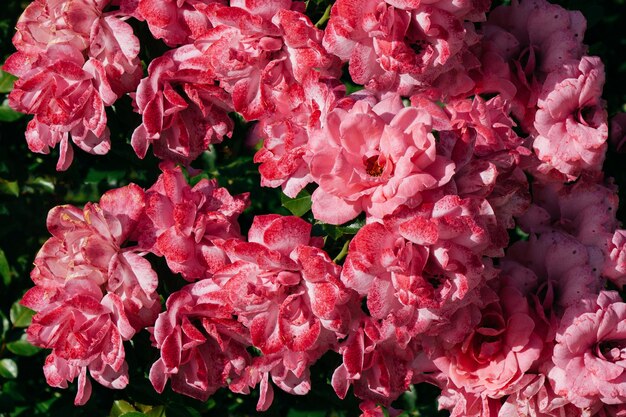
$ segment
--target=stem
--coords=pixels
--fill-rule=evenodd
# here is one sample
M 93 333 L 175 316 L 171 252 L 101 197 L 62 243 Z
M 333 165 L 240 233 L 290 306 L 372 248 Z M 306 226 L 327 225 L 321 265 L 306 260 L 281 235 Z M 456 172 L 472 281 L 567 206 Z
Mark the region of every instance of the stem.
M 338 263 L 340 261 L 346 256 L 348 252 L 348 248 L 350 241 L 351 240 L 349 240 L 345 242 L 340 252 L 333 260 L 334 263 Z
M 332 5 L 328 5 L 323 15 L 322 16 L 315 25 L 317 28 L 321 28 L 329 20 L 331 8 Z

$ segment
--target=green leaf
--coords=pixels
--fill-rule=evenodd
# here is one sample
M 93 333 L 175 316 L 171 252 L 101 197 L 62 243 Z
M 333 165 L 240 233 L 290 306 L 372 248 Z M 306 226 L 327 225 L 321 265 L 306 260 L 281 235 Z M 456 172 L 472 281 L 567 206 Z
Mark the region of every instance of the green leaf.
M 27 327 L 30 325 L 32 317 L 34 316 L 35 312 L 19 304 L 19 301 L 17 301 L 11 306 L 10 313 L 10 319 L 12 324 L 16 327 Z
M 307 190 L 303 189 L 296 197 L 292 199 L 285 195 L 281 193 L 281 204 L 294 215 L 298 217 L 301 217 L 311 209 L 311 196 Z
M 44 415 L 50 415 L 49 411 L 52 405 L 57 401 L 58 401 L 59 397 L 54 397 L 44 401 L 41 401 L 35 404 L 35 409 L 40 413 Z
M 16 362 L 11 359 L 2 359 L 0 362 L 0 376 L 9 379 L 13 379 L 17 378 L 18 374 L 18 368 Z
M 0 193 L 17 197 L 19 196 L 19 186 L 17 182 L 18 181 L 10 181 L 0 178 Z
M 114 401 L 109 414 L 109 417 L 119 417 L 125 414 L 132 412 L 136 412 L 136 410 L 131 404 L 126 401 L 121 400 Z
M 36 186 L 44 191 L 49 193 L 53 193 L 55 190 L 55 184 L 53 179 L 49 179 L 41 177 L 37 177 L 31 181 L 32 186 Z
M 133 411 L 121 415 L 120 417 L 146 417 L 146 414 L 137 411 Z
M 317 224 L 317 227 L 321 227 L 324 234 L 335 240 L 339 239 L 345 235 L 354 235 L 365 225 L 365 221 L 364 216 L 361 216 L 350 223 L 340 226 L 335 226 L 330 224 L 320 223 Z
M 146 412 L 145 415 L 149 417 L 165 417 L 165 410 L 164 406 L 158 406 L 150 409 L 150 411 Z
M 365 219 L 363 216 L 362 218 L 358 218 L 356 219 L 352 222 L 348 224 L 343 226 L 339 226 L 338 228 L 342 233 L 343 234 L 353 235 L 357 233 L 365 224 Z
M 6 346 L 9 351 L 19 356 L 24 356 L 28 357 L 37 354 L 41 349 L 35 346 L 34 346 L 25 340 L 16 340 L 18 341 L 9 342 Z
M 9 286 L 11 281 L 11 272 L 10 267 L 6 258 L 5 252 L 1 249 L 0 250 L 0 275 L 2 278 L 5 285 L 5 286 Z
M 405 391 L 406 392 L 402 395 L 403 407 L 406 409 L 412 410 L 416 408 L 417 400 L 417 393 L 414 386 L 410 384 L 409 390 Z
M 10 323 L 5 314 L 1 311 L 0 312 L 0 322 L 2 326 L 1 329 L 1 335 L 3 339 L 6 333 L 10 328 Z
M 0 70 L 0 93 L 8 93 L 12 91 L 14 82 L 18 78 L 4 71 Z
M 0 122 L 13 122 L 22 118 L 24 114 L 17 112 L 10 108 L 6 100 L 0 107 Z
M 85 182 L 90 183 L 98 183 L 103 180 L 105 180 L 109 183 L 117 184 L 118 182 L 126 176 L 126 171 L 122 170 L 101 170 L 93 168 L 90 168 L 85 179 Z

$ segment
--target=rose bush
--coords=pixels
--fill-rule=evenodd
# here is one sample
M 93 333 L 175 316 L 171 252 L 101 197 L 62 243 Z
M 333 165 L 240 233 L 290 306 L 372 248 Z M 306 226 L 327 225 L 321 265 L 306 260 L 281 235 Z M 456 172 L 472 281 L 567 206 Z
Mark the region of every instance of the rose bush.
M 57 196 L 47 219 L 48 238 L 41 239 L 30 275 L 33 285 L 10 310 L 11 328 L 2 323 L 0 352 L 47 353 L 42 372 L 49 386 L 74 390 L 76 406 L 112 401 L 111 415 L 235 414 L 279 409 L 292 416 L 297 402 L 321 396 L 317 409 L 335 413 L 339 399 L 348 401 L 365 416 L 397 415 L 422 406 L 410 402 L 438 395 L 437 406 L 455 416 L 623 416 L 626 412 L 623 371 L 625 254 L 618 193 L 624 178 L 610 166 L 623 141 L 623 115 L 607 118 L 617 107 L 602 96 L 609 67 L 585 45 L 585 15 L 542 0 L 515 0 L 510 2 L 427 0 L 248 1 L 38 0 L 27 6 L 16 26 L 15 49 L 2 68 L 15 76 L 6 103 L 33 118 L 24 126 L 27 146 L 36 153 L 58 152 L 58 177 L 41 178 L 20 188 L 0 176 L 0 191 L 28 195 L 45 186 L 61 193 L 70 182 L 86 180 L 80 191 Z M 14 359 L 0 357 L 0 378 L 17 373 Z M 0 250 L 0 276 L 8 283 L 14 274 Z M 28 156 L 30 166 L 46 164 L 47 158 Z M 74 157 L 71 141 L 89 154 Z M 21 235 L 16 225 L 7 224 L 13 236 Z M 50 404 L 61 404 L 66 396 L 58 394 Z

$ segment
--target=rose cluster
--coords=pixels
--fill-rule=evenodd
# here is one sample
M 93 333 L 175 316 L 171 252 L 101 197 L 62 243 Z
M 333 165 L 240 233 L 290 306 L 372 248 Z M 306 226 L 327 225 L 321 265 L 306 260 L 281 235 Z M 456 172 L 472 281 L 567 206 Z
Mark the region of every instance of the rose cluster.
M 129 141 L 141 159 L 150 148 L 163 161 L 161 177 L 146 191 L 134 184 L 105 193 L 97 205 L 54 207 L 47 220 L 51 236 L 36 257 L 32 278 L 35 284 L 21 302 L 37 312 L 27 334 L 32 344 L 52 349 L 44 368 L 49 385 L 64 387 L 78 375 L 78 405 L 89 399 L 88 372 L 100 384 L 121 389 L 129 383 L 123 343 L 146 327 L 160 355 L 148 374 L 155 389 L 162 393 L 169 380 L 172 390 L 204 401 L 220 387 L 244 394 L 259 385 L 258 411 L 271 406 L 274 386 L 300 396 L 312 390 L 309 367 L 328 351 L 340 353 L 343 362 L 329 376 L 337 396 L 345 398 L 351 386 L 365 416 L 377 416 L 414 383 L 432 383 L 442 390 L 438 405 L 455 416 L 626 416 L 626 304 L 617 291 L 626 283 L 626 231 L 619 229 L 617 189 L 602 171 L 609 133 L 602 91 L 605 74 L 601 59 L 586 54 L 584 16 L 543 0 L 514 0 L 498 7 L 487 0 L 336 0 L 326 22 L 311 23 L 303 2 L 288 0 L 35 0 L 17 23 L 16 49 L 3 68 L 20 77 L 9 99 L 15 109 L 33 114 L 26 136 L 31 150 L 46 153 L 60 142 L 59 169 L 67 169 L 73 156 L 69 138 L 83 150 L 100 155 L 110 150 L 105 108 L 127 93 L 142 119 Z M 236 220 L 248 205 L 248 195 L 232 196 L 213 179 L 190 187 L 177 163 L 187 165 L 233 131 L 232 111 L 255 125 L 250 131 L 263 186 L 280 187 L 290 198 L 309 188 L 313 218 L 337 226 L 360 218 L 365 223 L 351 240 L 343 266 L 331 259 L 305 219 L 268 214 L 255 217 L 245 239 Z M 149 62 L 145 78 L 139 60 L 140 44 L 126 20 L 144 21 L 152 35 L 171 49 Z M 189 284 L 159 301 L 158 278 L 145 255 L 160 257 Z M 623 145 L 624 117 L 617 117 L 613 133 L 616 144 Z M 344 63 L 351 81 L 363 89 L 347 94 Z

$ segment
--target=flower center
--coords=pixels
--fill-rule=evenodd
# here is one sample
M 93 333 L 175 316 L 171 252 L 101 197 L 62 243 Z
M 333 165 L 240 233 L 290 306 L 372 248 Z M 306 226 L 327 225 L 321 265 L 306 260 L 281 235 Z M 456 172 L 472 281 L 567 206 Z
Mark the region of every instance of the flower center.
M 626 353 L 624 350 L 624 340 L 612 340 L 610 341 L 604 341 L 597 344 L 596 349 L 596 356 L 604 359 L 611 362 L 615 362 L 626 358 Z
M 576 116 L 578 122 L 586 126 L 590 126 L 591 127 L 596 128 L 597 126 L 594 121 L 595 110 L 595 106 L 585 106 L 577 110 Z
M 365 169 L 367 174 L 374 177 L 380 177 L 384 170 L 384 166 L 379 165 L 379 155 L 375 155 L 368 158 L 364 160 Z
M 407 43 L 416 55 L 420 55 L 426 48 L 428 44 L 429 43 L 425 40 L 418 40 L 414 41 L 407 41 Z

